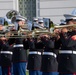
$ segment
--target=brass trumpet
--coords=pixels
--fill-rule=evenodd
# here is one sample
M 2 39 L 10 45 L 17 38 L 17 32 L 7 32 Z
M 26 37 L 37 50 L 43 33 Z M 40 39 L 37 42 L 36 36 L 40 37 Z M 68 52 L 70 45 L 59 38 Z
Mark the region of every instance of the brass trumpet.
M 7 38 L 35 38 L 42 34 L 46 34 L 50 35 L 50 33 L 47 29 L 46 31 L 44 30 L 35 30 L 31 31 L 27 30 L 22 31 L 21 30 L 17 31 L 11 31 L 4 33 L 6 34 L 1 34 L 0 36 L 5 36 Z
M 52 37 L 59 35 L 58 34 L 53 32 L 52 34 L 48 29 L 43 28 L 45 29 L 36 29 L 31 31 L 24 29 L 26 30 L 13 31 L 6 32 L 5 35 L 3 34 L 4 35 L 0 35 L 0 36 L 5 36 L 7 38 L 33 38 L 34 36 L 34 38 L 44 34 L 48 35 Z M 67 28 L 71 31 L 76 28 L 76 25 L 63 25 L 59 26 L 54 26 L 54 29 L 60 29 Z
M 72 31 L 76 29 L 76 24 L 72 24 L 74 25 L 66 25 L 54 26 L 54 29 L 60 29 L 67 28 L 69 30 L 67 31 Z
M 74 25 L 55 25 L 54 28 L 63 28 L 66 27 L 64 28 L 71 27 L 76 27 L 76 24 L 72 24 Z

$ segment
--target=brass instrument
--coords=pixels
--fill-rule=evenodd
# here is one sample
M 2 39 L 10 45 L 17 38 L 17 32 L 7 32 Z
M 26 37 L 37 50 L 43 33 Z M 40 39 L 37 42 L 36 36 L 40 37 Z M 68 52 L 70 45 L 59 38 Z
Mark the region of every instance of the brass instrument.
M 48 29 L 43 28 L 45 29 L 36 29 L 31 31 L 24 29 L 26 30 L 13 31 L 9 31 L 5 33 L 5 36 L 4 34 L 2 35 L 0 33 L 0 36 L 4 36 L 7 38 L 33 38 L 34 36 L 34 38 L 39 36 L 42 35 L 46 35 L 44 34 L 51 36 L 51 37 L 59 35 L 58 34 L 53 32 L 52 34 Z M 71 30 L 73 29 L 71 28 L 76 28 L 76 25 L 63 25 L 59 26 L 54 26 L 54 29 L 60 29 L 67 28 Z M 9 34 L 10 34 L 10 35 L 9 36 Z
M 32 37 L 32 31 L 24 30 L 26 31 L 8 31 L 6 32 L 0 31 L 0 37 L 13 38 L 25 38 Z
M 72 25 L 55 25 L 54 28 L 63 28 L 66 27 L 64 28 L 71 27 L 76 27 L 76 25 L 74 24 Z
M 42 34 L 49 34 L 51 33 L 47 31 L 49 30 L 44 31 L 46 30 L 39 31 L 41 30 L 35 30 L 31 31 L 27 30 L 22 31 L 21 30 L 17 31 L 9 31 L 4 33 L 6 34 L 0 34 L 0 36 L 5 36 L 7 38 L 35 38 Z
M 9 31 L 4 33 L 6 34 L 0 34 L 0 36 L 5 36 L 7 38 L 23 38 L 34 37 L 38 37 L 40 35 L 46 34 L 53 37 L 54 36 L 58 35 L 56 32 L 55 34 L 53 30 L 53 34 L 52 31 L 51 33 L 49 29 L 44 29 L 46 28 L 40 29 L 36 29 L 32 31 L 27 30 L 28 28 L 27 29 L 27 24 L 25 24 L 22 28 L 21 27 L 19 31 Z M 14 23 L 16 19 L 15 15 L 16 17 L 16 15 L 20 15 L 20 13 L 14 10 L 10 10 L 9 13 L 8 11 L 6 15 L 7 19 L 11 19 L 11 22 Z M 56 29 L 61 29 L 66 28 L 70 31 L 74 30 L 76 27 L 76 25 L 61 25 L 57 26 L 59 25 L 54 25 L 53 29 L 55 30 Z M 11 25 L 7 24 L 9 25 L 5 26 L 5 28 L 7 31 L 9 27 L 14 26 L 16 25 L 12 24 L 9 24 Z M 21 26 L 22 26 L 22 25 L 21 24 Z
M 58 36 L 59 34 L 60 33 L 55 33 L 54 31 L 55 29 L 59 29 L 61 33 L 61 30 L 65 29 L 63 28 L 67 28 L 67 30 L 71 32 L 72 31 L 76 29 L 76 25 L 74 24 L 72 25 L 66 25 L 54 26 L 54 29 L 52 34 L 49 30 L 45 29 L 44 29 L 40 31 L 41 30 L 36 30 L 35 32 L 36 34 L 34 35 L 46 34 L 51 36 L 52 37 Z
M 66 25 L 54 26 L 54 29 L 61 29 L 66 28 L 70 31 L 72 31 L 76 29 L 76 24 L 72 24 L 74 25 Z
M 7 19 L 11 19 L 13 17 L 17 15 L 21 15 L 20 14 L 18 11 L 14 10 L 10 10 L 10 11 L 6 13 L 6 15 Z

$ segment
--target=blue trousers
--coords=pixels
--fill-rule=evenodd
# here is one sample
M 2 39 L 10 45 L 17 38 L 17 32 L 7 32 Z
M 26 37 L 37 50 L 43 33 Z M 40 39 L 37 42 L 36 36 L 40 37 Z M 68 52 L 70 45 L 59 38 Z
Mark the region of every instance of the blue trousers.
M 12 75 L 12 71 L 10 66 L 8 67 L 1 67 L 2 69 L 2 75 Z
M 26 75 L 26 62 L 20 62 L 16 63 L 13 63 L 13 74 L 16 75 Z
M 0 65 L 0 75 L 2 75 L 2 69 Z
M 42 75 L 42 72 L 38 70 L 29 70 L 29 75 Z
M 57 72 L 42 72 L 42 75 L 59 75 L 59 73 Z

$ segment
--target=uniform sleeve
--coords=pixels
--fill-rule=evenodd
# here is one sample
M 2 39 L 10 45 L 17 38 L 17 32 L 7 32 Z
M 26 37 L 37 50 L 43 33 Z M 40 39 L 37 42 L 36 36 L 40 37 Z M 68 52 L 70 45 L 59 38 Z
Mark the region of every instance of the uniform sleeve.
M 68 43 L 66 45 L 67 47 L 71 47 L 76 46 L 76 40 L 74 40 L 70 38 L 69 40 L 68 38 Z
M 44 47 L 47 49 L 53 49 L 54 47 L 54 41 L 48 38 L 43 38 L 45 39 L 42 39 Z
M 50 50 L 52 48 L 53 50 L 54 46 L 54 41 L 50 40 L 47 40 L 45 43 L 45 47 L 49 48 Z
M 73 46 L 76 46 L 76 40 L 71 39 L 72 36 L 73 36 L 73 35 L 70 35 L 68 36 L 68 34 L 61 35 L 61 39 L 63 46 L 65 46 L 65 47 L 73 47 Z M 71 33 L 72 34 L 72 33 Z M 75 35 L 75 34 L 74 35 Z
M 44 46 L 42 41 L 39 41 L 38 43 L 37 41 L 35 45 L 36 49 L 43 49 Z
M 9 46 L 10 45 L 4 44 L 3 43 L 2 49 L 4 50 L 8 50 Z
M 10 38 L 8 41 L 9 46 L 10 45 L 14 44 L 15 40 L 15 38 Z
M 59 49 L 61 45 L 61 40 L 59 39 L 57 40 L 55 40 L 54 44 L 54 48 L 57 49 Z
M 35 44 L 34 39 L 30 39 L 28 42 L 29 46 L 29 49 L 35 49 Z
M 0 40 L 0 50 L 1 50 L 3 45 L 2 40 Z
M 24 49 L 27 49 L 25 50 L 29 49 L 29 47 L 28 40 L 24 39 L 23 42 Z
M 74 35 L 76 35 L 76 31 L 72 31 L 71 34 L 70 41 L 69 39 L 68 47 L 71 47 L 76 46 L 76 40 L 73 40 L 71 37 Z

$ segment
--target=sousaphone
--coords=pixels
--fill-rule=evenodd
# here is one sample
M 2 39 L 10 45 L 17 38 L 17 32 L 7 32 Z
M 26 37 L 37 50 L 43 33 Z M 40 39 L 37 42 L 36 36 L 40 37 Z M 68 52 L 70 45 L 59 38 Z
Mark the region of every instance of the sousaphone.
M 16 14 L 17 15 L 21 15 L 20 14 L 18 11 L 14 10 L 9 10 L 11 11 L 7 12 L 6 17 L 7 19 L 11 20 L 12 23 L 15 22 L 16 17 L 15 19 Z

